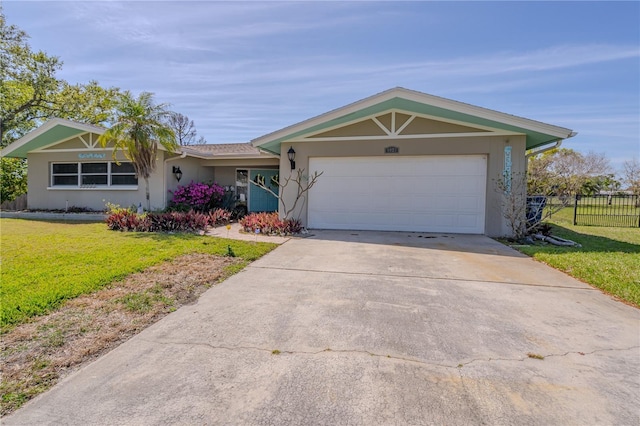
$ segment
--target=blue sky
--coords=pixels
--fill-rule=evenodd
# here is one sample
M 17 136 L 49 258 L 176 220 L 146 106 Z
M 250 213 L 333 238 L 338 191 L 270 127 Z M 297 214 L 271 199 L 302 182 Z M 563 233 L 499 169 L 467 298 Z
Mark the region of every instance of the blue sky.
M 158 102 L 168 102 L 174 110 L 189 116 L 209 143 L 244 142 L 390 88 L 399 86 L 573 129 L 580 134 L 562 145 L 583 152 L 605 152 L 615 168 L 627 159 L 640 156 L 640 2 L 218 2 L 210 1 L 44 2 L 4 0 L 3 9 L 8 23 L 17 25 L 30 35 L 32 47 L 60 57 L 65 62 L 60 76 L 73 84 L 96 80 L 103 86 L 114 86 L 134 92 L 153 91 Z

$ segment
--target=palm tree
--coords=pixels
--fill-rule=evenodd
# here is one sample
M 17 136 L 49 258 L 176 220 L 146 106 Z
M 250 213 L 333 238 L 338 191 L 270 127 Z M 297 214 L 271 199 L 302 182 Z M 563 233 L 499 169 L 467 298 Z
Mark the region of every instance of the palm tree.
M 114 124 L 100 136 L 99 142 L 104 147 L 111 143 L 114 149 L 113 154 L 114 160 L 118 150 L 122 150 L 124 156 L 132 162 L 138 178 L 142 177 L 145 181 L 146 191 L 147 210 L 151 210 L 149 190 L 149 177 L 155 169 L 158 145 L 162 145 L 168 152 L 175 152 L 178 148 L 174 132 L 166 123 L 171 112 L 167 110 L 168 104 L 155 104 L 153 100 L 153 94 L 148 92 L 142 92 L 136 100 L 129 91 L 125 91 L 120 98 L 116 108 L 116 116 Z

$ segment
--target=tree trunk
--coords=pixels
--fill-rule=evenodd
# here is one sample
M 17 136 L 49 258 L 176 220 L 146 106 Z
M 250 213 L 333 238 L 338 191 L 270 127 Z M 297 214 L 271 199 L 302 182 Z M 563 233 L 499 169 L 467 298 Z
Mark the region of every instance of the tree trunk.
M 145 193 L 146 197 L 147 211 L 151 211 L 150 199 L 149 182 L 149 178 L 147 177 L 144 178 L 145 182 Z

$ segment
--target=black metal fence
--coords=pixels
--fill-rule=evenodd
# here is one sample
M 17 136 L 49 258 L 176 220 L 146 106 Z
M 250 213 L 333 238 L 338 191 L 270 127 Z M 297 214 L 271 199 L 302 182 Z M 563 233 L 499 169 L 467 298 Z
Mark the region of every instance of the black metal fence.
M 574 225 L 602 226 L 611 227 L 640 227 L 640 198 L 636 195 L 597 195 L 595 196 L 576 196 L 574 206 Z

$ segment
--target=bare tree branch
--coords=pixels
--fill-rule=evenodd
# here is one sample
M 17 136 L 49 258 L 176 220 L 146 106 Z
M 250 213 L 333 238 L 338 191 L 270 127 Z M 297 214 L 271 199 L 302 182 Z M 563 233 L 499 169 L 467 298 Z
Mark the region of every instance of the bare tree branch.
M 527 196 L 527 175 L 520 173 L 514 173 L 510 179 L 510 183 L 506 180 L 509 178 L 504 177 L 494 181 L 496 192 L 501 193 L 501 211 L 502 215 L 506 220 L 514 239 L 519 239 L 529 234 L 537 228 L 541 222 L 564 208 L 569 207 L 574 198 L 567 196 L 561 196 L 552 198 L 560 202 L 552 204 L 551 202 L 552 196 L 540 195 Z M 541 220 L 536 220 L 539 216 Z
M 282 182 L 278 181 L 279 192 L 277 194 L 262 182 L 249 180 L 252 184 L 266 191 L 278 199 L 285 214 L 285 219 L 291 219 L 291 215 L 296 209 L 299 203 L 302 202 L 303 207 L 305 202 L 306 204 L 308 191 L 314 186 L 318 179 L 324 172 L 319 172 L 315 171 L 312 175 L 304 175 L 304 169 L 300 168 L 293 175 L 293 173 Z M 291 207 L 288 208 L 283 194 L 285 188 L 293 181 L 296 186 L 296 196 Z
M 176 142 L 181 146 L 193 145 L 196 139 L 196 129 L 193 120 L 189 120 L 187 116 L 173 111 L 167 118 L 168 125 L 172 128 L 176 136 Z

